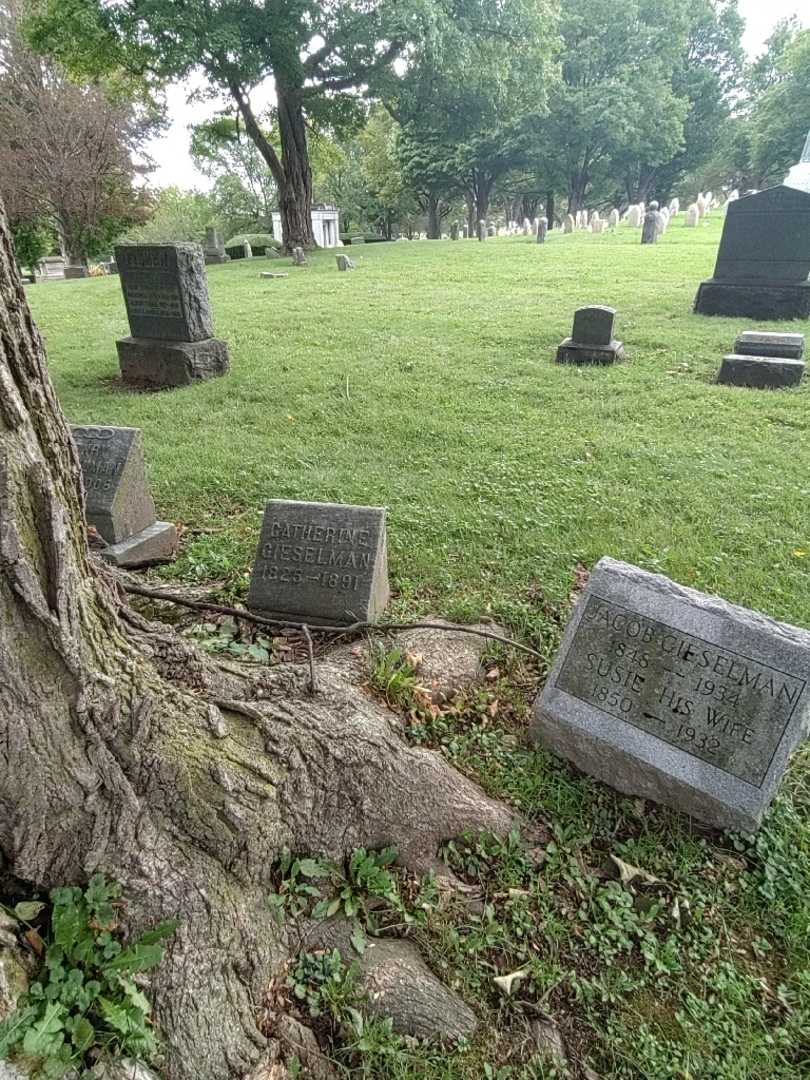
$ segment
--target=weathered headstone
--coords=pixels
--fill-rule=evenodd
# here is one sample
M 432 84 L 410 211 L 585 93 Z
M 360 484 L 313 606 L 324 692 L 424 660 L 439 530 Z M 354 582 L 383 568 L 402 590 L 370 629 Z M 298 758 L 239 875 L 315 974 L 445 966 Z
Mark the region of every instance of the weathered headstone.
M 365 244 L 365 237 L 361 235 L 351 237 L 351 245 L 354 246 L 358 245 Z
M 69 264 L 64 267 L 63 277 L 68 280 L 82 279 L 90 277 L 88 266 Z
M 389 600 L 385 508 L 273 500 L 267 503 L 249 590 L 248 608 L 273 615 L 318 623 L 342 623 L 377 620 Z
M 459 223 L 454 221 L 451 225 L 450 236 L 451 241 L 458 241 L 459 237 Z
M 737 338 L 734 350 L 736 354 L 763 357 L 785 358 L 798 360 L 802 359 L 804 353 L 805 339 L 804 335 L 799 333 L 774 333 L 755 331 L 744 331 Z
M 616 311 L 609 307 L 595 305 L 579 309 L 575 313 L 572 336 L 564 340 L 557 350 L 556 359 L 557 363 L 606 365 L 622 361 L 624 357 L 623 343 L 613 338 Z
M 241 242 L 229 244 L 226 250 L 228 257 L 233 260 L 248 259 L 253 258 L 252 248 L 249 242 L 245 241 L 239 241 Z
M 575 219 L 570 213 L 565 216 L 563 223 L 563 228 L 564 234 L 573 234 L 575 227 Z
M 193 244 L 165 244 L 161 245 L 120 245 L 115 251 L 132 336 L 118 340 L 117 347 L 123 381 L 133 385 L 158 388 L 185 385 L 195 381 L 223 375 L 229 370 L 228 348 L 224 342 L 213 337 L 213 327 L 203 255 L 200 246 Z
M 645 215 L 641 240 L 642 244 L 655 244 L 659 238 L 661 231 L 661 226 L 660 215 L 658 211 L 658 203 L 652 202 L 649 209 Z
M 336 256 L 336 261 L 338 270 L 343 272 L 347 271 L 351 271 L 355 269 L 356 265 L 350 257 L 341 254 Z
M 684 223 L 686 227 L 696 227 L 699 225 L 700 217 L 698 208 L 695 204 L 691 204 L 686 213 Z
M 739 354 L 731 354 L 724 357 L 717 380 L 720 384 L 767 389 L 780 389 L 797 385 L 801 382 L 805 367 L 804 361 L 800 359 L 779 358 Z
M 620 215 L 618 209 L 615 208 L 611 210 L 608 219 L 608 224 L 610 228 L 614 228 L 618 227 L 620 219 Z
M 292 254 L 292 260 L 294 265 L 303 267 L 307 265 L 307 260 L 303 247 L 294 247 Z
M 536 238 L 537 243 L 541 244 L 545 242 L 548 231 L 548 219 L 544 216 L 538 219 Z
M 531 735 L 590 774 L 624 792 L 665 803 L 717 827 L 755 831 L 777 789 L 791 753 L 806 732 L 810 700 L 810 634 L 610 558 L 602 558 L 595 568 L 567 627 L 554 667 L 536 704 Z
M 701 220 L 707 215 L 708 209 L 708 205 L 704 194 L 699 192 L 695 204 L 698 210 L 699 216 Z
M 671 216 L 677 215 L 680 211 L 680 202 L 677 197 L 672 199 L 670 204 L 669 209 Z
M 695 313 L 709 315 L 744 316 L 756 319 L 810 318 L 810 193 L 783 184 L 739 199 L 728 205 L 714 276 L 701 284 L 695 302 Z
M 488 234 L 487 226 L 485 220 L 479 220 L 478 225 L 478 240 L 482 242 L 486 241 Z
M 641 207 L 635 204 L 630 207 L 628 214 L 628 219 L 629 225 L 633 228 L 638 228 L 642 226 L 643 215 Z
M 66 265 L 65 260 L 62 256 L 46 256 L 41 260 L 40 265 L 42 276 L 47 279 L 60 278 L 64 278 Z
M 224 243 L 218 230 L 215 227 L 211 226 L 206 229 L 206 236 L 204 248 L 204 257 L 206 265 L 210 265 L 221 264 L 230 260 L 230 256 L 226 253 Z
M 599 218 L 594 219 L 592 222 L 590 227 L 593 234 L 601 234 L 605 231 L 606 224 L 605 220 Z
M 284 272 L 260 272 L 259 276 L 261 280 L 262 279 L 275 279 L 288 278 L 290 273 Z
M 142 449 L 142 438 L 140 429 L 106 426 L 73 426 L 71 431 L 79 453 L 84 484 L 87 521 L 108 545 L 100 553 L 104 559 L 120 566 L 131 566 L 172 557 L 177 547 L 177 533 L 174 524 L 157 521 L 155 507 L 148 485 Z

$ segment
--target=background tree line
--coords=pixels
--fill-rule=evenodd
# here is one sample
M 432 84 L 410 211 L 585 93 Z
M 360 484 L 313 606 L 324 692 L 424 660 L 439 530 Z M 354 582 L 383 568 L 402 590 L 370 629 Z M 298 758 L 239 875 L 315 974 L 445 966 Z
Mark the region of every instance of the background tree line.
M 744 25 L 735 0 L 529 0 L 379 0 L 361 7 L 348 0 L 329 6 L 305 3 L 291 9 L 226 0 L 211 22 L 205 1 L 127 0 L 112 6 L 89 0 L 0 0 L 0 185 L 16 231 L 18 246 L 59 243 L 69 256 L 82 261 L 126 229 L 143 238 L 199 239 L 206 224 L 217 223 L 226 235 L 270 229 L 272 210 L 280 210 L 287 244 L 312 242 L 308 213 L 317 202 L 338 205 L 346 233 L 441 236 L 449 220 L 534 217 L 542 204 L 550 218 L 587 207 L 624 206 L 643 199 L 693 198 L 698 189 L 753 188 L 779 182 L 798 157 L 810 124 L 810 33 L 789 20 L 778 25 L 761 56 L 748 63 L 740 46 Z M 192 160 L 212 182 L 211 192 L 150 191 L 138 182 L 133 158 L 159 123 L 160 88 L 201 68 L 207 78 L 213 117 L 190 132 Z M 277 104 L 262 116 L 253 111 L 250 94 L 268 75 L 274 78 Z

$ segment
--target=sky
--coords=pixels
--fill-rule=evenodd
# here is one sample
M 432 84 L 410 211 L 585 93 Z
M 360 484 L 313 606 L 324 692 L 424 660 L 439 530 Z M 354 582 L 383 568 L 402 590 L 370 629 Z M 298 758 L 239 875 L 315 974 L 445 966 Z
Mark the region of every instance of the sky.
M 149 144 L 148 152 L 157 167 L 150 175 L 148 183 L 154 187 L 174 186 L 206 190 L 211 186 L 209 181 L 195 169 L 188 153 L 189 125 L 203 121 L 215 113 L 217 106 L 211 102 L 189 104 L 187 99 L 194 83 L 173 85 L 167 92 L 168 115 L 172 122 L 162 136 Z M 776 23 L 781 19 L 796 14 L 806 25 L 810 25 L 810 17 L 799 15 L 807 8 L 807 0 L 738 0 L 738 9 L 747 23 L 743 43 L 749 55 L 753 57 L 759 53 Z M 254 108 L 259 111 L 269 103 L 272 97 L 272 89 L 269 85 L 255 93 L 252 100 Z

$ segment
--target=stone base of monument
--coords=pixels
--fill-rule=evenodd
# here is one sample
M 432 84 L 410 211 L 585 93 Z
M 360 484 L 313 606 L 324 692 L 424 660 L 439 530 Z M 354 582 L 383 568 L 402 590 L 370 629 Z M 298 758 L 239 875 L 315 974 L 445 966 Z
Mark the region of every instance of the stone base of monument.
M 588 364 L 607 365 L 623 361 L 625 357 L 623 342 L 614 339 L 608 345 L 581 344 L 576 342 L 571 338 L 566 338 L 558 348 L 556 356 L 556 363 L 581 365 Z
M 731 317 L 740 316 L 763 320 L 802 319 L 810 318 L 810 282 L 779 285 L 770 285 L 763 283 L 729 283 L 711 279 L 700 284 L 694 307 L 695 314 L 727 316 Z
M 805 367 L 804 361 L 796 359 L 761 357 L 746 355 L 732 354 L 724 357 L 717 381 L 721 384 L 756 388 L 779 389 L 798 385 L 801 381 Z
M 213 338 L 195 342 L 174 342 L 143 338 L 127 337 L 116 341 L 122 380 L 129 385 L 145 388 L 177 387 L 226 374 L 229 370 L 229 356 L 227 346 L 224 341 Z
M 108 546 L 99 552 L 102 559 L 119 567 L 135 567 L 155 562 L 169 560 L 175 555 L 178 540 L 176 527 L 170 523 L 158 521 L 127 539 Z
M 231 257 L 225 253 L 220 254 L 216 253 L 205 253 L 204 260 L 206 265 L 218 265 L 231 261 Z

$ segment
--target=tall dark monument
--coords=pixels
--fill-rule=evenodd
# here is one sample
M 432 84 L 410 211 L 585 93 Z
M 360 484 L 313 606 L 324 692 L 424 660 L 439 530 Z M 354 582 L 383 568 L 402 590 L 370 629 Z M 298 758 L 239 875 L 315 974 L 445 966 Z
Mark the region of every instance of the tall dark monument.
M 793 181 L 801 170 L 801 164 L 790 172 L 787 183 L 739 199 L 729 204 L 713 278 L 701 284 L 695 303 L 695 313 L 709 315 L 743 316 L 761 320 L 809 318 L 810 313 L 810 192 Z M 805 153 L 810 155 L 810 138 Z

